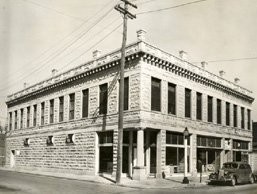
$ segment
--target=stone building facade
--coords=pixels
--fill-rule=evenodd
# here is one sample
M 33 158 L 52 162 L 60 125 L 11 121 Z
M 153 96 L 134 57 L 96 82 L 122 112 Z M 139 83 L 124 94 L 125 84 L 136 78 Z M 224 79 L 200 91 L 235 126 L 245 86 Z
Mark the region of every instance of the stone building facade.
M 253 145 L 252 143 L 253 147 L 252 158 L 253 171 L 257 173 L 257 122 L 253 122 Z
M 0 166 L 4 166 L 5 160 L 5 134 L 1 134 L 0 132 Z
M 188 169 L 189 175 L 195 176 L 197 172 L 197 161 L 201 161 L 205 172 L 212 171 L 218 168 L 224 161 L 243 160 L 251 163 L 251 158 L 247 152 L 251 152 L 252 138 L 251 116 L 253 97 L 250 91 L 207 71 L 204 63 L 199 67 L 188 62 L 185 57 L 186 53 L 181 51 L 179 58 L 145 42 L 145 32 L 141 30 L 137 32 L 138 41 L 127 46 L 126 51 L 124 113 L 123 160 L 123 174 L 138 179 L 142 179 L 148 176 L 162 177 L 163 174 L 170 176 L 184 173 L 184 146 L 183 131 L 187 127 L 190 134 L 188 145 Z M 36 84 L 9 96 L 7 100 L 9 125 L 8 135 L 6 139 L 6 166 L 14 168 L 96 175 L 100 173 L 108 173 L 115 174 L 117 165 L 118 95 L 120 50 L 116 50 L 107 55 L 99 56 L 99 52 L 94 52 L 94 59 L 89 62 Z

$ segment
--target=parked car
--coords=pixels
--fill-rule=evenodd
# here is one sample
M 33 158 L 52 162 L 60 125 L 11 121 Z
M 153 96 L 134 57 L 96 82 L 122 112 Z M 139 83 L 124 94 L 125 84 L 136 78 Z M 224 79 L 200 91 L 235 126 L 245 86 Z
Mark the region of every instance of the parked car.
M 255 180 L 251 167 L 249 164 L 241 162 L 228 162 L 224 163 L 222 168 L 216 172 L 210 174 L 209 179 L 211 184 L 212 183 L 217 183 L 219 182 L 228 183 L 232 186 L 236 185 L 238 183 L 249 183 L 253 184 Z

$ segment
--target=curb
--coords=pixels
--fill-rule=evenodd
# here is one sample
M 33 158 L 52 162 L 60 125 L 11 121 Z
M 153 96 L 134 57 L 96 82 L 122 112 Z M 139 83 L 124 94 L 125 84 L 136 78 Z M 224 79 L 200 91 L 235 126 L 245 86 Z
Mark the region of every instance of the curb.
M 50 177 L 63 179 L 70 180 L 85 181 L 91 183 L 103 184 L 108 185 L 124 187 L 128 188 L 141 189 L 171 189 L 169 188 L 176 189 L 196 188 L 207 186 L 207 184 L 205 183 L 192 183 L 188 185 L 185 185 L 181 183 L 176 183 L 176 185 L 173 185 L 169 186 L 169 184 L 161 186 L 157 185 L 156 186 L 145 184 L 131 184 L 127 183 L 115 184 L 116 183 L 110 180 L 106 181 L 100 181 L 96 179 L 94 180 L 88 179 L 85 177 L 80 177 L 80 175 L 74 175 L 74 177 L 69 176 L 65 176 L 65 174 L 61 174 L 55 175 L 51 173 L 44 173 L 36 171 L 26 171 L 17 169 L 1 168 L 0 169 L 0 170 L 12 172 L 21 173 L 27 174 L 40 176 L 45 177 Z M 167 179 L 165 180 L 169 180 L 171 179 Z

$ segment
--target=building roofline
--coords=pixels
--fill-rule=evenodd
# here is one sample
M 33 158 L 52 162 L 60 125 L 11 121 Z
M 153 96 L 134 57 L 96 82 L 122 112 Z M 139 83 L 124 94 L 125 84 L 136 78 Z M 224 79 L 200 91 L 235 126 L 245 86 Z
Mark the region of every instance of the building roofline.
M 126 47 L 126 57 L 136 54 L 143 53 L 148 54 L 166 61 L 179 67 L 185 70 L 201 76 L 205 78 L 213 81 L 220 85 L 228 88 L 236 92 L 240 93 L 244 96 L 249 97 L 250 101 L 253 101 L 252 93 L 251 91 L 236 84 L 204 69 L 187 61 L 180 58 L 160 49 L 157 47 L 144 41 L 140 40 L 129 44 Z M 37 93 L 41 90 L 45 90 L 53 88 L 53 86 L 61 82 L 65 82 L 78 76 L 84 73 L 90 72 L 99 69 L 106 65 L 114 63 L 117 65 L 120 59 L 120 49 L 115 49 L 115 50 L 87 62 L 51 77 L 44 80 L 28 87 L 22 90 L 7 96 L 6 103 L 7 105 L 22 98 L 26 96 L 31 96 L 28 94 Z

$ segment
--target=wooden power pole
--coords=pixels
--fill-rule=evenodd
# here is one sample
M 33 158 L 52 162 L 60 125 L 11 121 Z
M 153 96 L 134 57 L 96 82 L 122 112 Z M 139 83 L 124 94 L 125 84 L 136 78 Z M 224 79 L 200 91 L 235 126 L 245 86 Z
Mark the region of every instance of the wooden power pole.
M 119 5 L 119 4 L 115 6 L 115 9 L 120 12 L 123 16 L 123 36 L 122 40 L 121 57 L 120 77 L 119 94 L 119 107 L 118 126 L 118 141 L 117 160 L 116 179 L 116 184 L 119 184 L 121 179 L 122 169 L 122 160 L 123 140 L 123 120 L 124 100 L 124 77 L 125 57 L 125 51 L 127 36 L 127 18 L 134 19 L 137 17 L 128 11 L 128 7 L 129 5 L 135 8 L 137 8 L 137 6 L 131 3 L 127 0 L 120 0 L 125 3 L 124 4 L 124 8 Z

